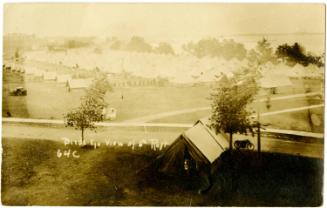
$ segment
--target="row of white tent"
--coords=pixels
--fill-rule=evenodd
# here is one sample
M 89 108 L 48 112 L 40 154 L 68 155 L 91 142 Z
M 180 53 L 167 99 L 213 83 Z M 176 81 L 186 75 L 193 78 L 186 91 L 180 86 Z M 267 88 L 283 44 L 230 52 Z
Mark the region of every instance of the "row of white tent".
M 269 62 L 259 67 L 259 82 L 261 87 L 266 88 L 281 87 L 293 85 L 291 79 L 315 79 L 324 80 L 324 68 L 314 65 L 310 65 L 305 67 L 299 64 L 292 67 L 282 63 L 275 65 Z M 232 68 L 228 71 L 214 69 L 203 72 L 198 73 L 197 71 L 198 75 L 192 74 L 194 80 L 203 82 L 214 81 L 217 75 L 221 75 L 223 74 L 229 77 L 233 76 L 233 72 L 245 66 L 244 64 L 243 66 Z
M 259 81 L 261 87 L 265 88 L 269 88 L 284 87 L 293 85 L 293 83 L 290 79 L 316 79 L 323 80 L 324 78 L 324 68 L 320 67 L 318 67 L 315 65 L 310 65 L 305 67 L 299 64 L 296 64 L 296 65 L 292 67 L 282 63 L 275 65 L 269 63 L 260 67 L 260 72 L 259 72 L 261 77 Z
M 153 54 L 112 51 L 106 51 L 101 54 L 92 53 L 92 51 L 86 49 L 84 50 L 75 50 L 64 52 L 48 53 L 44 51 L 31 52 L 27 54 L 27 59 L 53 63 L 57 64 L 60 63 L 66 66 L 70 66 L 72 67 L 77 65 L 81 68 L 91 70 L 97 67 L 104 71 L 115 73 L 119 73 L 124 70 L 133 74 L 133 75 L 140 76 L 147 78 L 164 77 L 169 78 L 171 81 L 179 83 L 185 83 L 197 81 L 193 78 L 199 69 L 205 72 L 210 71 L 210 73 L 218 73 L 221 71 L 229 71 L 237 69 L 240 65 L 245 65 L 247 61 L 241 61 L 234 59 L 227 61 L 223 59 L 206 57 L 199 59 L 193 56 L 189 55 L 166 56 Z M 205 80 L 206 82 L 208 78 L 200 78 Z M 213 67 L 214 66 L 220 66 L 218 67 Z
M 86 88 L 91 85 L 92 81 L 92 78 L 81 78 L 79 79 L 73 78 L 71 74 L 59 74 L 56 72 L 50 71 L 46 71 L 39 69 L 36 67 L 26 67 L 19 64 L 11 63 L 7 63 L 6 66 L 10 66 L 11 70 L 15 72 L 19 72 L 23 73 L 28 76 L 37 77 L 41 78 L 42 80 L 49 81 L 54 81 L 58 83 L 65 84 L 67 84 L 67 87 L 70 89 Z
M 304 66 L 299 64 L 295 64 L 295 66 L 289 66 L 284 63 L 280 63 L 276 65 L 273 64 L 269 62 L 268 63 L 260 67 L 260 70 L 262 74 L 267 74 L 269 75 L 274 74 L 283 75 L 292 78 L 314 78 L 312 79 L 318 78 L 322 79 L 324 76 L 324 69 L 325 68 L 316 66 L 317 65 L 309 64 L 308 66 Z
M 178 83 L 189 83 L 210 82 L 215 81 L 217 75 L 224 74 L 230 77 L 233 72 L 248 65 L 247 61 L 239 61 L 234 59 L 229 61 L 216 58 L 205 58 L 199 59 L 195 57 L 186 55 L 172 56 L 163 56 L 151 54 L 143 54 L 111 51 L 101 54 L 95 54 L 90 51 L 84 50 L 77 50 L 69 52 L 46 53 L 45 51 L 32 52 L 28 54 L 29 59 L 53 63 L 60 62 L 64 65 L 71 66 L 78 64 L 80 68 L 87 69 L 91 69 L 97 67 L 103 70 L 115 73 L 119 73 L 126 70 L 134 75 L 148 78 L 163 77 L 167 77 L 171 82 Z M 288 78 L 322 79 L 324 74 L 324 69 L 313 65 L 305 67 L 299 64 L 292 67 L 282 63 L 275 65 L 270 62 L 260 67 L 260 73 L 265 77 L 262 81 L 263 85 L 277 85 L 289 83 Z M 43 76 L 42 72 L 34 68 L 26 70 L 26 73 L 33 73 L 37 76 Z M 47 79 L 55 76 L 53 74 L 49 74 L 43 77 Z M 64 80 L 68 77 L 56 80 Z
M 177 83 L 210 82 L 215 80 L 215 75 L 223 73 L 228 75 L 240 68 L 249 65 L 246 60 L 241 61 L 234 59 L 227 61 L 223 59 L 206 57 L 199 59 L 190 55 L 165 56 L 153 54 L 124 52 L 118 51 L 106 51 L 101 54 L 93 53 L 91 49 L 84 49 L 82 50 L 74 50 L 63 52 L 50 53 L 43 51 L 30 52 L 26 55 L 28 59 L 58 64 L 61 63 L 66 66 L 76 66 L 76 64 L 81 68 L 90 70 L 97 67 L 104 71 L 115 73 L 119 73 L 124 70 L 134 75 L 148 78 L 163 77 L 167 77 L 171 81 Z M 280 63 L 276 65 L 268 63 L 260 67 L 264 70 L 273 71 L 273 74 L 282 74 L 292 78 L 305 78 L 314 79 L 323 77 L 324 70 L 314 65 L 310 65 L 305 67 L 297 63 L 294 67 L 288 66 L 284 63 Z

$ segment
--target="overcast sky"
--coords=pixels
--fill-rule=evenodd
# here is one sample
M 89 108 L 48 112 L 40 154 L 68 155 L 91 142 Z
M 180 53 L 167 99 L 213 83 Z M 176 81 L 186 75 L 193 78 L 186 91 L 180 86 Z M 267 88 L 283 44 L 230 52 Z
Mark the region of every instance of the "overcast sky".
M 152 4 L 43 4 L 7 4 L 4 5 L 4 33 L 22 33 L 35 34 L 41 36 L 72 36 L 76 35 L 85 36 L 112 36 L 129 37 L 132 35 L 138 35 L 153 39 L 196 38 L 208 36 L 260 33 L 293 33 L 297 32 L 316 33 L 324 33 L 325 9 L 324 4 Z

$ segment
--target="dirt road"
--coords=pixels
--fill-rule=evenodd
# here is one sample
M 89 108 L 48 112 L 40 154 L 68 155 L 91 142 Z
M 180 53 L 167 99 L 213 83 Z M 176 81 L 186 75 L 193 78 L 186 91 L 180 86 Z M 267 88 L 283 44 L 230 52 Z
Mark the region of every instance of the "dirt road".
M 86 131 L 85 135 L 87 139 L 91 139 L 104 144 L 107 140 L 121 142 L 126 144 L 134 140 L 136 143 L 142 140 L 152 141 L 153 140 L 163 143 L 167 143 L 169 144 L 175 140 L 187 127 L 178 127 L 174 128 L 170 127 L 145 127 L 137 126 L 133 127 L 121 126 L 114 126 L 110 127 L 98 127 L 97 132 Z M 2 130 L 2 138 L 17 138 L 46 139 L 64 142 L 64 138 L 68 138 L 72 140 L 80 140 L 80 132 L 72 128 L 67 128 L 59 124 L 57 125 L 41 124 L 31 124 L 9 123 L 4 122 Z M 308 143 L 286 140 L 277 139 L 270 137 L 262 137 L 262 151 L 283 153 L 287 154 L 308 156 L 309 157 L 323 158 L 323 143 Z M 235 135 L 234 140 L 247 138 L 254 144 L 256 144 L 256 138 L 252 138 L 251 136 Z

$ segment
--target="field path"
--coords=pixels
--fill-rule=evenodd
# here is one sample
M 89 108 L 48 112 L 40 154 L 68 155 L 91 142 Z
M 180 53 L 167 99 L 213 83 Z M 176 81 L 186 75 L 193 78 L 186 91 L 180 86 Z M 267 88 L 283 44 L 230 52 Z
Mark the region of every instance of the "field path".
M 154 114 L 147 116 L 137 118 L 133 119 L 126 120 L 123 122 L 127 123 L 142 122 L 148 122 L 154 120 L 160 119 L 166 117 L 172 116 L 189 113 L 201 111 L 205 111 L 210 110 L 210 107 L 200 107 L 198 108 L 185 109 L 183 110 L 173 111 L 156 114 Z
M 173 111 L 155 114 L 150 115 L 137 118 L 133 119 L 126 120 L 123 122 L 127 123 L 142 122 L 147 122 L 160 119 L 167 117 L 183 114 L 201 111 L 206 111 L 212 109 L 209 107 L 198 107 L 200 108 L 182 109 L 184 110 Z M 318 104 L 320 105 L 302 106 L 304 107 L 291 108 L 278 111 L 269 112 L 265 113 L 261 113 L 261 116 L 275 115 L 277 114 L 286 113 L 304 110 L 315 108 L 324 107 L 324 104 Z M 282 96 L 271 98 L 272 101 L 276 100 L 280 100 L 296 98 L 307 96 L 312 96 L 321 94 L 316 92 L 314 92 L 316 93 L 299 94 L 286 96 Z M 256 102 L 264 102 L 267 100 L 265 99 L 260 99 L 255 101 Z

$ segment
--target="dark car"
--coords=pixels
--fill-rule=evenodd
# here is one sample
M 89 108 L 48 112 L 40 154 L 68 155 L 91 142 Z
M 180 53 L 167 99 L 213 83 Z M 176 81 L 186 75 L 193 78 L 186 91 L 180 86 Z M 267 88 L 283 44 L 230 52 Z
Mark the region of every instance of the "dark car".
M 238 150 L 242 149 L 246 149 L 253 150 L 254 149 L 254 145 L 247 139 L 245 140 L 238 140 L 234 142 L 234 147 Z
M 27 90 L 22 87 L 19 87 L 15 88 L 16 89 L 10 91 L 10 95 L 13 96 L 26 96 L 27 94 Z

